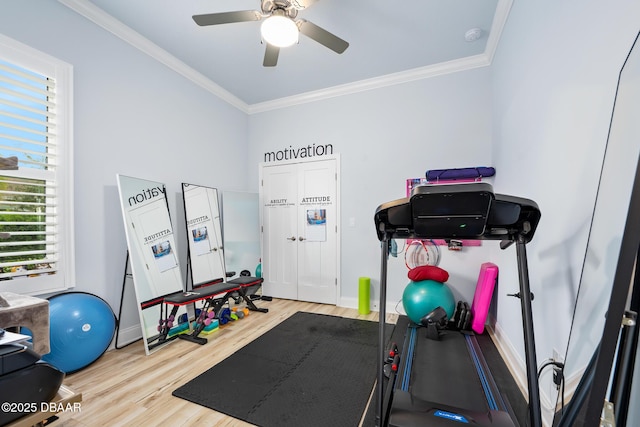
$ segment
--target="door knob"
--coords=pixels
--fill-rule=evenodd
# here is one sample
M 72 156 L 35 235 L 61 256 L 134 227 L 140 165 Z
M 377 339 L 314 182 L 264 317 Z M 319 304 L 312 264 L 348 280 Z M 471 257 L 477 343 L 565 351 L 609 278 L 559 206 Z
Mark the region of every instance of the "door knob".
M 302 241 L 306 240 L 304 237 L 300 236 L 299 237 L 299 241 Z
M 295 236 L 293 236 L 289 238 L 286 239 L 288 240 L 295 241 L 296 240 Z

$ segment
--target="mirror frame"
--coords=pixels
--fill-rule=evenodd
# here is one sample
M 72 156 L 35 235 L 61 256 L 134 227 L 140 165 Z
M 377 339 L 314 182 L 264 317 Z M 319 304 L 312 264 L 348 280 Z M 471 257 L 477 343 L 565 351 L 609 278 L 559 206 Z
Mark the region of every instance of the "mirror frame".
M 222 194 L 222 215 L 223 237 L 225 249 L 225 264 L 229 273 L 234 272 L 239 275 L 244 270 L 248 270 L 254 277 L 262 277 L 261 268 L 260 223 L 259 194 L 251 192 L 225 191 Z
M 172 226 L 165 185 L 159 182 L 118 174 L 117 179 L 128 251 L 128 255 L 136 297 L 142 335 L 146 354 L 149 355 L 157 349 L 173 339 L 163 339 L 157 331 L 160 319 L 167 321 L 166 310 L 163 303 L 166 296 L 184 290 L 174 230 Z M 162 274 L 172 271 L 172 275 L 167 277 L 161 288 L 157 288 L 153 285 L 155 274 Z M 153 224 L 149 224 L 147 229 L 139 226 L 137 230 L 134 223 L 141 224 L 143 220 L 142 215 L 155 215 Z M 168 241 L 169 252 L 160 256 L 155 248 L 163 244 Z M 159 313 L 151 312 L 153 308 L 159 306 Z M 173 255 L 173 259 L 162 259 L 169 254 Z M 149 212 L 137 211 L 146 208 Z M 162 212 L 156 215 L 158 209 Z
M 182 188 L 183 202 L 187 242 L 187 269 L 191 274 L 192 288 L 201 286 L 221 280 L 226 282 L 226 271 L 219 198 L 217 188 L 182 182 Z M 201 241 L 194 234 L 200 229 L 206 229 L 206 235 Z M 205 194 L 193 194 L 189 196 L 189 192 L 202 190 Z M 195 197 L 199 199 L 197 204 L 193 203 Z
M 635 163 L 635 170 L 629 203 L 612 285 L 608 307 L 600 340 L 575 392 L 559 419 L 554 419 L 554 425 L 561 427 L 573 425 L 578 417 L 587 425 L 599 425 L 613 372 L 615 356 L 618 350 L 618 343 L 623 320 L 628 304 L 630 289 L 634 284 L 634 278 L 640 245 L 640 174 L 640 155 Z M 619 98 L 620 84 L 626 66 L 635 49 L 640 49 L 639 39 L 640 33 L 638 33 L 620 72 L 609 132 L 609 139 L 616 123 L 616 109 Z M 576 304 L 579 300 L 582 283 L 580 283 Z M 572 337 L 570 336 L 567 351 L 569 351 Z M 640 58 L 640 50 L 634 53 Z M 595 214 L 598 198 L 593 210 Z M 607 153 L 603 162 L 603 172 Z M 559 418 L 557 412 L 554 418 Z M 565 358 L 567 362 L 569 352 Z
M 618 347 L 618 339 L 629 295 L 629 291 L 635 272 L 635 267 L 640 245 L 640 203 L 640 161 L 636 171 L 630 205 L 628 213 L 612 290 L 604 328 L 594 368 L 593 381 L 589 391 L 589 396 L 586 406 L 585 422 L 599 422 L 602 414 L 602 406 L 605 400 L 612 372 L 614 358 Z

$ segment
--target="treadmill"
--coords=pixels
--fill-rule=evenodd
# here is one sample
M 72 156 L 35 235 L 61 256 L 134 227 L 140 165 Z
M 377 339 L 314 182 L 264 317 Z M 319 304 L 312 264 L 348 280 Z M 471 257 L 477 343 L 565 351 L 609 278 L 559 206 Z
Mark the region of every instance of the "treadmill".
M 381 267 L 380 290 L 378 380 L 376 420 L 378 426 L 410 427 L 415 426 L 518 426 L 491 378 L 475 337 L 452 330 L 443 330 L 438 340 L 428 339 L 423 328 L 411 323 L 408 328 L 403 349 L 395 356 L 393 365 L 399 366 L 397 372 L 386 370 L 390 378 L 385 382 L 385 366 L 390 358 L 385 337 L 387 266 L 391 239 L 433 239 L 498 240 L 503 250 L 515 243 L 519 277 L 520 290 L 515 296 L 520 299 L 521 304 L 529 398 L 529 427 L 542 427 L 533 322 L 526 250 L 526 245 L 533 237 L 541 216 L 536 202 L 518 197 L 494 194 L 491 184 L 480 182 L 459 184 L 420 185 L 414 188 L 410 197 L 384 203 L 377 208 L 374 217 L 377 235 L 381 243 Z

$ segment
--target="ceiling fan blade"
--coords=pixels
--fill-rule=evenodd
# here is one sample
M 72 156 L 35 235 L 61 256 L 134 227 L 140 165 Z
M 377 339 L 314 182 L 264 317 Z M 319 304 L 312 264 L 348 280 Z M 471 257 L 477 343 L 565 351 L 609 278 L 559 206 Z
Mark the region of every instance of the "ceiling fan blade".
M 300 20 L 300 24 L 299 26 L 300 32 L 319 43 L 339 54 L 343 53 L 348 47 L 349 43 L 324 29 L 306 20 Z
M 272 67 L 277 65 L 279 53 L 280 48 L 276 46 L 266 43 L 266 47 L 265 54 L 263 62 L 263 67 Z
M 319 0 L 290 0 L 291 3 L 294 8 L 298 10 L 302 10 L 306 8 L 307 8 L 318 1 Z
M 257 21 L 263 18 L 260 12 L 251 10 L 245 11 L 226 12 L 198 15 L 193 15 L 193 20 L 200 26 L 204 26 L 251 21 Z

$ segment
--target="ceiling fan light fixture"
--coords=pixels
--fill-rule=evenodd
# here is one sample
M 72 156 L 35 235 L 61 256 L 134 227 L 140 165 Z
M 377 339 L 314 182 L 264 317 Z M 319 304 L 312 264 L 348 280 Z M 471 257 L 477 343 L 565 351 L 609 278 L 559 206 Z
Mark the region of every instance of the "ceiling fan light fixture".
M 290 46 L 298 42 L 299 29 L 293 20 L 285 16 L 273 15 L 264 20 L 261 26 L 261 33 L 262 37 L 267 43 L 280 48 Z

